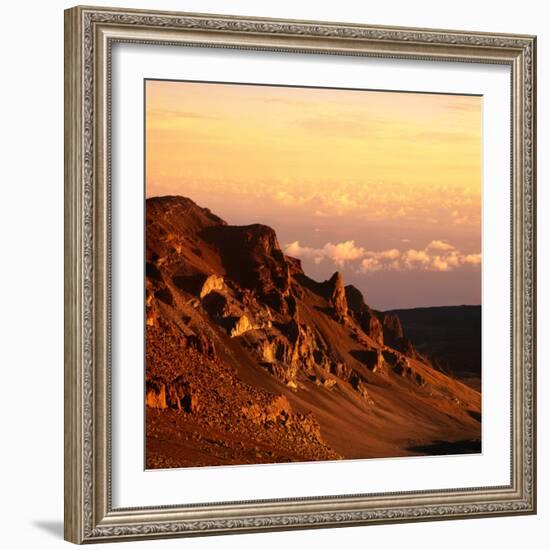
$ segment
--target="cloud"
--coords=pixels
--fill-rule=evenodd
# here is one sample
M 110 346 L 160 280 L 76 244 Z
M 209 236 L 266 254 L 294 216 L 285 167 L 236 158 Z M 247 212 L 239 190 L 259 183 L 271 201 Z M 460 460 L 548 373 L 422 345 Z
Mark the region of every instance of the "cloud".
M 380 253 L 381 257 L 385 259 L 393 260 L 399 258 L 400 254 L 399 250 L 395 249 L 390 249 Z
M 390 225 L 397 224 L 401 221 L 412 223 L 411 229 L 428 224 L 435 226 L 476 226 L 480 224 L 480 194 L 476 188 L 463 190 L 452 184 L 433 184 L 406 185 L 398 181 L 385 182 L 369 180 L 361 181 L 347 174 L 338 179 L 328 178 L 315 181 L 310 180 L 306 177 L 283 177 L 274 184 L 270 179 L 255 181 L 252 187 L 239 186 L 240 193 L 245 194 L 254 193 L 265 196 L 277 206 L 281 205 L 294 210 L 296 214 L 334 219 L 346 216 L 355 217 L 358 221 L 372 224 L 378 220 Z
M 452 225 L 476 225 L 480 222 L 476 217 L 472 217 L 467 214 L 461 215 L 458 210 L 454 210 L 451 214 L 452 220 Z
M 469 254 L 465 256 L 464 261 L 466 263 L 473 265 L 480 265 L 481 261 L 481 254 L 479 253 L 477 254 Z
M 427 247 L 429 249 L 441 250 L 444 251 L 448 250 L 452 250 L 456 247 L 444 241 L 440 240 L 434 240 L 429 243 Z
M 337 265 L 342 265 L 347 261 L 351 261 L 359 259 L 363 257 L 365 253 L 365 248 L 357 247 L 354 240 L 343 242 L 335 245 L 330 242 L 324 245 L 323 250 L 325 255 Z
M 362 258 L 365 254 L 365 249 L 356 246 L 354 240 L 334 244 L 328 241 L 322 248 L 317 249 L 310 247 L 300 245 L 299 241 L 295 241 L 285 246 L 284 250 L 287 255 L 299 258 L 307 258 L 311 259 L 317 264 L 321 263 L 324 259 L 329 259 L 338 266 L 342 267 L 347 261 L 353 261 Z
M 347 263 L 353 263 L 357 272 L 362 273 L 371 273 L 381 271 L 398 271 L 419 270 L 437 272 L 447 272 L 465 266 L 480 266 L 482 258 L 480 253 L 462 254 L 454 245 L 442 240 L 433 240 L 422 249 L 416 249 L 412 248 L 402 251 L 395 248 L 377 251 L 372 251 L 356 245 L 354 239 L 336 244 L 329 242 L 320 248 L 302 246 L 298 240 L 288 244 L 284 248 L 285 253 L 290 256 L 310 260 L 319 265 L 324 261 L 330 261 L 341 268 Z
M 375 252 L 366 251 L 366 257 L 362 261 L 358 270 L 361 273 L 368 273 L 383 270 L 395 271 L 416 270 L 439 272 L 448 272 L 465 265 L 476 266 L 481 265 L 481 254 L 463 254 L 456 249 L 456 247 L 444 241 L 432 241 L 423 249 L 410 249 L 400 252 L 395 249 Z
M 405 266 L 410 269 L 419 266 L 425 265 L 430 262 L 430 258 L 426 250 L 420 250 L 410 249 L 402 254 L 402 260 Z
M 450 264 L 444 259 L 440 256 L 435 256 L 431 261 L 431 266 L 433 271 L 439 271 L 443 272 L 451 270 L 450 269 Z
M 361 263 L 360 271 L 365 273 L 370 272 L 374 272 L 382 270 L 384 266 L 380 258 L 375 256 L 363 259 Z
M 454 267 L 452 268 L 457 267 L 463 263 L 464 263 L 464 257 L 459 254 L 458 251 L 454 250 L 454 251 L 446 255 L 445 261 L 447 262 L 449 266 Z M 481 261 L 481 256 L 479 253 L 479 255 Z
M 302 247 L 298 241 L 293 242 L 285 246 L 285 253 L 290 256 L 298 258 L 309 257 L 315 253 L 315 249 L 308 247 Z

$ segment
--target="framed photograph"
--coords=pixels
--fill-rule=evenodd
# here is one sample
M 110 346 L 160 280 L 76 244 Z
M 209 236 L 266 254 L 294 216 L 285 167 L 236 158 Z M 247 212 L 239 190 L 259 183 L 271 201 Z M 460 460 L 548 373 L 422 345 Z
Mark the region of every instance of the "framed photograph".
M 535 96 L 536 39 L 532 36 L 100 8 L 74 7 L 65 12 L 65 538 L 78 543 L 536 513 L 535 414 L 535 223 Z

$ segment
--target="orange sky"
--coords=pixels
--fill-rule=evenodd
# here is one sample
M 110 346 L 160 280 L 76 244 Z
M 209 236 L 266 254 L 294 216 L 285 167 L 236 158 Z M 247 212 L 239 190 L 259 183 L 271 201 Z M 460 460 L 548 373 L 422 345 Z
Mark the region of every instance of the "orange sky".
M 481 121 L 482 97 L 467 96 L 176 82 L 146 81 L 146 196 L 181 194 L 210 209 L 230 223 L 243 224 L 261 222 L 274 227 L 286 252 L 302 258 L 307 273 L 321 279 L 340 269 L 345 278 L 372 296 L 371 303 L 382 308 L 459 303 L 480 303 L 481 204 Z M 384 282 L 405 286 L 397 297 Z

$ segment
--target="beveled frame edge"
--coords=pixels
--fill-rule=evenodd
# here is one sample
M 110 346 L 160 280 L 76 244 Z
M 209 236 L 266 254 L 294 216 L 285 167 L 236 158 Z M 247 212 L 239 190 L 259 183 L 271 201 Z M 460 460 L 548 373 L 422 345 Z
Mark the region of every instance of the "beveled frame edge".
M 65 481 L 65 539 L 77 543 L 179 536 L 357 525 L 536 513 L 536 457 L 535 358 L 536 348 L 535 289 L 536 265 L 535 110 L 536 36 L 371 26 L 366 25 L 105 8 L 77 7 L 65 11 Z M 199 44 L 204 46 L 289 51 L 501 63 L 509 65 L 512 72 L 512 169 L 513 196 L 512 213 L 513 341 L 512 478 L 511 486 L 392 494 L 216 504 L 209 506 L 154 507 L 139 509 L 112 509 L 110 496 L 109 415 L 109 273 L 109 151 L 108 98 L 110 45 L 115 42 Z

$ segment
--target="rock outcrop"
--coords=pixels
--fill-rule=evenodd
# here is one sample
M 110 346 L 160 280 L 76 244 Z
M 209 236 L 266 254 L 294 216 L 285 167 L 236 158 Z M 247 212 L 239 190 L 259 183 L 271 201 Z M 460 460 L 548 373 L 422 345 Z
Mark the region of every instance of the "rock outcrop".
M 199 409 L 199 400 L 197 395 L 191 388 L 190 384 L 180 377 L 168 383 L 155 379 L 151 379 L 147 380 L 146 389 L 146 405 L 153 408 L 164 409 L 171 408 L 189 413 L 196 413 Z
M 399 319 L 397 315 L 390 313 L 388 313 L 383 315 L 383 325 L 384 335 L 389 345 L 396 342 L 400 341 L 403 337 L 403 330 Z
M 223 277 L 220 277 L 214 274 L 207 277 L 202 285 L 198 296 L 202 299 L 209 294 L 214 291 L 219 291 L 223 290 L 224 286 L 224 282 Z
M 245 333 L 258 327 L 252 324 L 246 315 L 239 316 L 241 317 L 236 318 L 235 323 L 233 327 L 230 332 L 231 338 L 240 336 Z
M 241 288 L 253 290 L 269 305 L 276 310 L 282 313 L 286 313 L 287 305 L 284 299 L 288 294 L 290 283 L 290 274 L 288 265 L 272 228 L 258 224 L 247 226 L 220 226 L 207 228 L 203 233 L 204 239 L 219 250 L 223 250 L 222 263 L 230 279 L 236 282 Z
M 382 325 L 379 319 L 370 307 L 365 302 L 362 294 L 357 288 L 352 285 L 347 285 L 345 288 L 346 297 L 349 310 L 364 332 L 378 344 L 384 345 L 384 333 Z
M 328 298 L 328 302 L 335 319 L 340 322 L 346 321 L 347 317 L 348 306 L 342 276 L 340 272 L 335 272 L 329 280 L 324 283 L 327 289 Z

